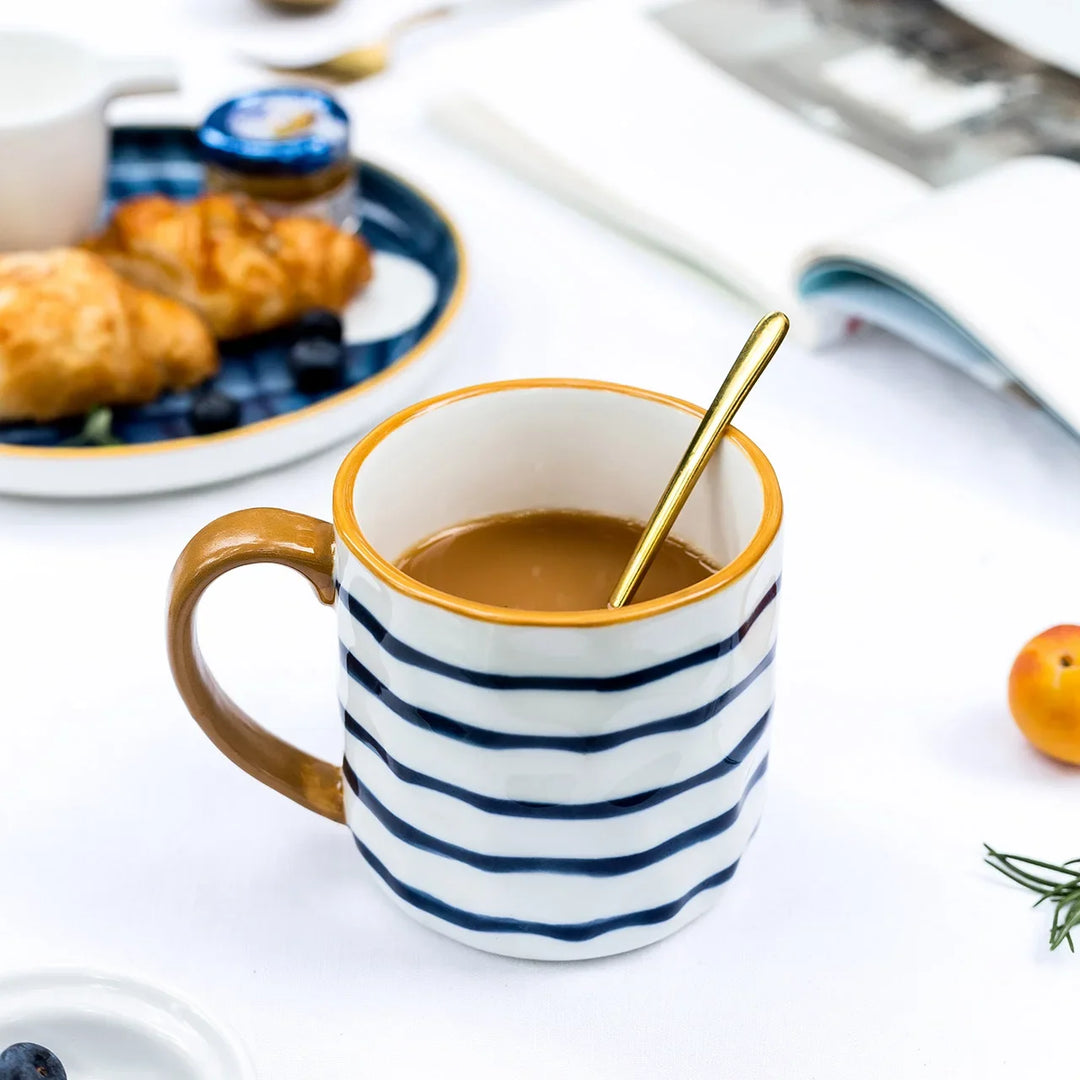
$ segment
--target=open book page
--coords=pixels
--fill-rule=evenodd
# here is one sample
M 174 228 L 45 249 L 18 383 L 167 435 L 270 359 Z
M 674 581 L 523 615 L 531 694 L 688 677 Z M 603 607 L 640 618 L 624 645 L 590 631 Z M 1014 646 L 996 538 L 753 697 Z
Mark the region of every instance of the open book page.
M 855 146 L 816 130 L 699 56 L 644 13 L 600 0 L 579 0 L 473 39 L 447 56 L 447 89 L 435 113 L 442 124 L 513 168 L 600 217 L 688 261 L 765 306 L 797 308 L 793 268 L 804 249 L 832 235 L 843 234 L 919 200 L 930 189 L 923 181 Z M 793 329 L 811 340 L 821 335 L 809 319 L 796 317 Z
M 999 386 L 1013 379 L 1072 429 L 1080 432 L 1080 373 L 1073 316 L 1077 303 L 1076 251 L 1080 250 L 1080 164 L 1068 159 L 1037 156 L 1005 162 L 976 177 L 936 191 L 906 209 L 809 250 L 801 268 L 803 292 L 813 304 L 883 324 L 959 364 L 986 383 Z
M 1027 53 L 1080 77 L 1080 5 L 1064 0 L 969 0 L 939 0 L 944 6 L 977 26 Z

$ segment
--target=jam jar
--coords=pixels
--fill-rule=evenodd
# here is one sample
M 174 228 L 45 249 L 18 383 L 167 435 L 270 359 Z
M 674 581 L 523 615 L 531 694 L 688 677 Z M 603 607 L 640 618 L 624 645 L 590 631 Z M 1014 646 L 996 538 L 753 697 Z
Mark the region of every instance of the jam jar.
M 359 225 L 357 169 L 349 154 L 349 118 L 338 101 L 319 89 L 303 87 L 281 87 L 255 91 L 217 105 L 197 131 L 209 192 L 239 192 L 257 201 L 272 216 L 320 217 L 345 230 L 355 231 Z

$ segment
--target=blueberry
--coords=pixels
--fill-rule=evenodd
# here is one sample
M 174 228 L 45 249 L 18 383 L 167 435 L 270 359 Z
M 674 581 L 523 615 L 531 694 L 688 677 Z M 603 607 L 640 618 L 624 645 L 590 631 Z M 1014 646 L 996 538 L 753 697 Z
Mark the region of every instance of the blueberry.
M 66 1080 L 66 1071 L 56 1055 L 47 1049 L 37 1044 L 25 1042 L 10 1046 L 0 1054 L 0 1080 Z
M 295 331 L 297 339 L 316 339 L 339 343 L 343 338 L 342 322 L 337 313 L 328 309 L 312 309 L 300 316 L 295 325 Z
M 339 387 L 343 383 L 345 351 L 341 344 L 319 339 L 300 340 L 292 347 L 289 357 L 289 365 L 298 389 L 304 393 L 315 393 Z
M 237 401 L 225 394 L 214 390 L 205 390 L 195 396 L 190 409 L 189 418 L 194 431 L 201 435 L 216 433 L 236 427 L 240 419 L 240 407 Z

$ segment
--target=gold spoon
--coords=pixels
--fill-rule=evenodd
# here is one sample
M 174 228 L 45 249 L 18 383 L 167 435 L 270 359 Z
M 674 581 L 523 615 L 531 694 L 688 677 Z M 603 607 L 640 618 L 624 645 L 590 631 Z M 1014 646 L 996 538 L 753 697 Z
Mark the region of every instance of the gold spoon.
M 389 66 L 393 48 L 401 35 L 417 26 L 446 18 L 457 10 L 457 4 L 445 4 L 425 9 L 397 20 L 386 30 L 382 39 L 318 61 L 306 60 L 297 62 L 273 61 L 255 56 L 249 57 L 276 71 L 319 76 L 339 82 L 356 82 L 381 73 Z
M 649 520 L 642 535 L 609 600 L 609 607 L 618 608 L 630 602 L 694 487 L 719 444 L 726 428 L 784 339 L 789 327 L 789 319 L 782 312 L 773 312 L 762 319 L 753 330 L 728 373 L 716 397 L 707 411 Z

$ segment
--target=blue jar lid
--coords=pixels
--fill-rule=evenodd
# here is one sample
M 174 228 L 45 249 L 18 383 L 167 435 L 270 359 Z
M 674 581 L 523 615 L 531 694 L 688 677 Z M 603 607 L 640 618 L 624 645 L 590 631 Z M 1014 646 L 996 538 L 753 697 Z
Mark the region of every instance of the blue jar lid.
M 197 133 L 204 159 L 234 171 L 257 174 L 302 175 L 313 173 L 347 158 L 349 151 L 349 123 L 347 114 L 339 103 L 323 91 L 306 87 L 280 87 L 255 91 L 222 103 L 211 112 Z

